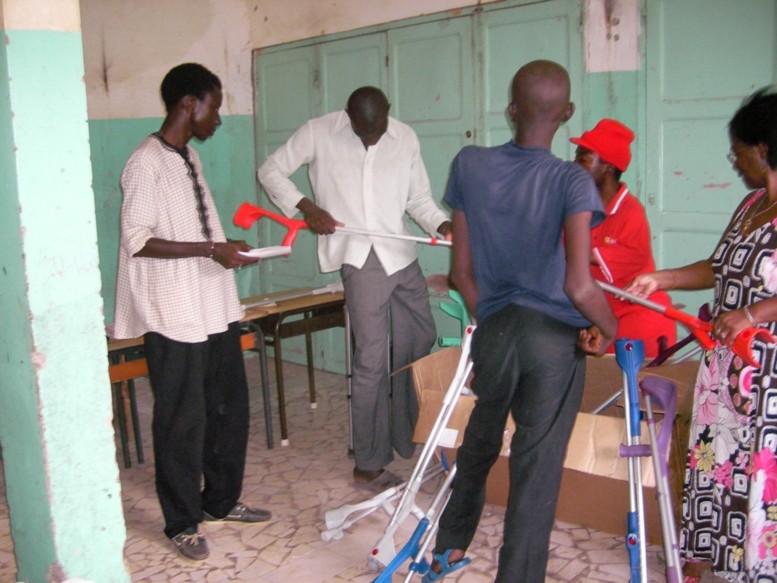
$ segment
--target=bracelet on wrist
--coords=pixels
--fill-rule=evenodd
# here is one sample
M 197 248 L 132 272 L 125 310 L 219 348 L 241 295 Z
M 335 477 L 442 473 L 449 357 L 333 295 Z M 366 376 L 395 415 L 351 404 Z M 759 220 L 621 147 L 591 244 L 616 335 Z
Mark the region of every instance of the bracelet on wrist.
M 748 306 L 745 306 L 743 309 L 746 317 L 750 324 L 754 327 L 758 325 L 751 313 Z
M 215 249 L 215 243 L 212 239 L 208 241 L 209 244 L 208 253 L 207 257 L 211 259 L 214 257 Z

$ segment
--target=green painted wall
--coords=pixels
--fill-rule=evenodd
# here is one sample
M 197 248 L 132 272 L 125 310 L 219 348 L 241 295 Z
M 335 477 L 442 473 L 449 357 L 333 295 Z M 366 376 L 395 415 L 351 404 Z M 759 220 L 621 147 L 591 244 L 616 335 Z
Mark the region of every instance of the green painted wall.
M 3 178 L 0 188 L 0 263 L 3 325 L 0 331 L 0 440 L 3 446 L 6 488 L 19 580 L 34 583 L 78 577 L 105 583 L 130 581 L 123 562 L 124 527 L 112 419 L 112 409 L 106 361 L 89 150 L 81 34 L 71 32 L 6 30 L 0 67 L 0 168 Z
M 113 322 L 115 301 L 115 285 L 119 243 L 119 226 L 121 203 L 120 176 L 126 160 L 144 137 L 160 128 L 162 117 L 137 119 L 89 120 L 94 194 L 103 298 L 105 306 L 105 319 L 107 323 Z M 215 136 L 202 144 L 194 141 L 190 144 L 200 152 L 207 181 L 211 188 L 228 238 L 244 239 L 253 246 L 258 246 L 256 231 L 245 231 L 233 225 L 232 216 L 239 205 L 245 201 L 256 202 L 256 184 L 254 158 L 253 118 L 249 116 L 225 116 Z M 242 298 L 259 292 L 259 268 L 253 268 L 237 272 L 238 289 Z M 158 99 L 155 94 L 148 99 Z

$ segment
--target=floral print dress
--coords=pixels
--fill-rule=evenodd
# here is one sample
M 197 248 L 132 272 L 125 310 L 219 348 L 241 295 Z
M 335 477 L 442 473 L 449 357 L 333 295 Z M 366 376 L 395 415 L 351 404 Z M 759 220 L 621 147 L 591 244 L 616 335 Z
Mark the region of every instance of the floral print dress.
M 747 365 L 726 347 L 719 345 L 703 355 L 695 386 L 688 464 L 686 468 L 682 515 L 681 551 L 686 560 L 711 561 L 717 575 L 730 581 L 743 582 L 777 582 L 777 397 L 777 347 L 755 340 L 752 353 L 761 364 L 760 369 Z M 763 225 L 746 236 L 741 232 L 745 210 L 765 195 L 764 189 L 753 193 L 733 222 L 731 227 L 712 258 L 715 277 L 715 316 L 777 295 L 777 219 Z M 767 325 L 772 334 L 777 332 L 775 322 Z

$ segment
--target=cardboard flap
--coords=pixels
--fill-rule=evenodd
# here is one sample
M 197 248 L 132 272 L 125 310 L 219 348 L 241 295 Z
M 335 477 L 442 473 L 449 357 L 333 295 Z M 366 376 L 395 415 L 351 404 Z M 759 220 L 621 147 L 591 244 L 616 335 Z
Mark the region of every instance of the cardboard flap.
M 628 481 L 628 459 L 620 456 L 620 445 L 626 443 L 626 430 L 624 418 L 578 413 L 568 447 L 564 467 L 582 472 L 619 480 Z M 642 463 L 642 480 L 644 486 L 651 487 L 655 485 L 655 479 L 651 457 L 640 458 Z M 641 422 L 641 443 L 649 443 L 647 423 Z

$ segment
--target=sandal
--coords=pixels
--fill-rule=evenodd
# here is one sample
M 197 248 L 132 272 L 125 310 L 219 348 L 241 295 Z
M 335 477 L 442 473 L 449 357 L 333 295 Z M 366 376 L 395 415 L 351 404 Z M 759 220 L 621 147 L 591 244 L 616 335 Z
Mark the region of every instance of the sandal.
M 683 578 L 683 583 L 700 583 L 701 581 L 701 577 L 697 576 L 685 575 Z
M 431 583 L 440 580 L 445 576 L 462 568 L 470 563 L 472 559 L 465 557 L 451 564 L 448 561 L 450 554 L 454 549 L 449 549 L 440 554 L 432 552 L 433 561 L 423 578 L 421 583 Z M 435 561 L 440 565 L 441 569 L 439 573 L 435 573 L 432 569 Z

